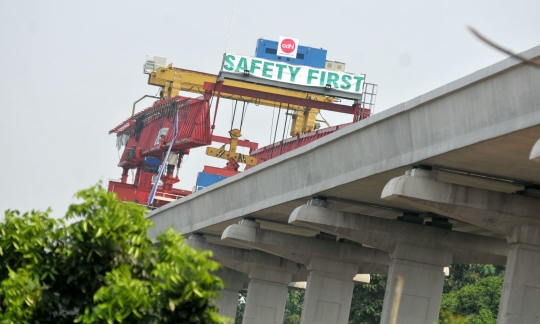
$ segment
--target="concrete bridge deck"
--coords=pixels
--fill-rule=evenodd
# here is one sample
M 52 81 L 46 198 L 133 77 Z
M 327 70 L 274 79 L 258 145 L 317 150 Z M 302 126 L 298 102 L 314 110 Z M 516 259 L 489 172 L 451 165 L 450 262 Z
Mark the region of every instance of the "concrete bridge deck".
M 149 216 L 156 226 L 151 235 L 172 227 L 187 235 L 196 233 L 205 235 L 208 242 L 242 247 L 251 239 L 261 241 L 246 229 L 249 238 L 220 239 L 225 229 L 246 217 L 256 220 L 261 229 L 315 238 L 322 232 L 362 243 L 362 235 L 349 237 L 343 226 L 323 224 L 325 217 L 290 221 L 291 213 L 315 196 L 323 196 L 331 203 L 331 210 L 347 213 L 334 216 L 342 220 L 354 214 L 392 220 L 390 226 L 410 225 L 394 220 L 405 212 L 432 213 L 450 218 L 454 231 L 481 237 L 505 239 L 509 242 L 540 246 L 529 239 L 534 231 L 522 231 L 515 228 L 503 229 L 486 223 L 498 218 L 476 221 L 475 217 L 486 207 L 486 201 L 458 206 L 461 214 L 475 208 L 476 214 L 461 217 L 449 207 L 462 201 L 428 196 L 430 188 L 440 183 L 452 185 L 443 192 L 458 192 L 463 188 L 474 188 L 480 190 L 474 195 L 503 198 L 490 202 L 501 207 L 496 213 L 513 217 L 504 204 L 512 199 L 509 194 L 525 194 L 533 200 L 526 204 L 536 211 L 536 194 L 540 180 L 540 163 L 528 159 L 532 148 L 540 136 L 540 70 L 524 65 L 511 57 L 430 92 L 377 114 L 296 150 L 283 155 L 152 212 Z M 421 165 L 437 176 L 417 174 L 434 182 L 425 181 L 424 193 L 415 193 L 414 188 L 384 189 L 392 179 L 402 177 L 416 165 Z M 499 323 L 528 323 L 540 314 L 523 316 L 523 311 L 510 311 L 501 306 L 508 315 L 499 315 Z M 390 248 L 369 245 L 389 253 L 392 260 L 411 260 L 400 246 L 410 247 L 410 242 L 396 241 Z M 439 283 L 439 267 L 452 262 L 450 256 L 434 266 L 426 276 Z M 516 224 L 532 217 L 530 211 L 516 211 Z M 540 58 L 540 45 L 521 54 L 526 57 Z M 540 306 L 540 282 L 535 291 L 526 292 Z M 313 275 L 320 265 L 312 258 L 306 269 Z M 403 315 L 403 323 L 423 323 L 412 315 Z M 391 261 L 390 274 L 405 270 Z M 434 318 L 433 310 L 426 309 L 427 318 Z M 518 236 L 526 232 L 527 241 L 520 241 Z M 501 250 L 504 256 L 515 246 Z M 459 258 L 456 253 L 439 246 L 443 250 Z M 522 224 L 538 226 L 534 220 Z M 383 190 L 390 192 L 385 198 L 381 196 Z M 303 323 L 310 323 L 307 312 Z M 411 299 L 415 306 L 421 299 Z M 429 261 L 414 260 L 425 265 Z M 336 323 L 346 323 L 339 317 Z M 494 253 L 487 258 L 498 258 Z M 385 308 L 392 306 L 385 301 Z M 243 323 L 251 323 L 249 317 Z
M 402 175 L 415 164 L 431 165 L 441 173 L 438 180 L 505 192 L 521 191 L 524 185 L 540 183 L 539 165 L 527 158 L 540 133 L 540 74 L 538 70 L 519 64 L 515 59 L 509 58 L 421 96 L 379 113 L 306 146 L 262 164 L 152 212 L 149 217 L 155 222 L 157 232 L 172 226 L 184 234 L 196 232 L 220 235 L 225 228 L 246 216 L 285 224 L 294 208 L 305 203 L 314 195 L 328 196 L 335 209 L 393 219 L 403 211 L 422 211 L 402 204 L 381 199 L 382 189 L 390 179 Z M 485 235 L 496 235 L 487 231 L 464 224 L 456 224 L 453 229 Z M 523 53 L 529 57 L 540 57 L 540 46 Z

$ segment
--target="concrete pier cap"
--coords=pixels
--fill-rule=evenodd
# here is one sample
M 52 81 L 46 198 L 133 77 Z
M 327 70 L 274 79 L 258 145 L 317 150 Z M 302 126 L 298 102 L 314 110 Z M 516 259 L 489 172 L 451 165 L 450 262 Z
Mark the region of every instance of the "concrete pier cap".
M 357 274 L 368 273 L 381 273 L 386 274 L 388 270 L 389 260 L 387 253 L 371 248 L 363 247 L 359 244 L 355 244 L 336 241 L 336 237 L 320 235 L 316 237 L 306 237 L 274 231 L 261 229 L 258 225 L 256 221 L 248 221 L 244 220 L 237 224 L 231 225 L 226 228 L 222 235 L 222 241 L 227 243 L 229 242 L 275 255 L 303 264 L 309 269 L 314 259 L 322 259 L 326 260 L 330 263 L 334 262 L 337 263 L 355 264 L 357 269 Z
M 326 208 L 305 205 L 296 208 L 292 213 L 289 219 L 290 224 L 306 227 L 339 236 L 389 253 L 393 253 L 398 244 L 405 244 L 410 246 L 425 247 L 452 253 L 454 263 L 468 263 L 505 264 L 509 247 L 504 240 L 448 230 L 440 228 L 391 220 L 334 210 Z
M 274 255 L 255 250 L 250 250 L 210 243 L 206 242 L 205 237 L 198 235 L 192 235 L 187 240 L 188 244 L 192 247 L 203 250 L 209 250 L 213 252 L 213 259 L 221 263 L 223 267 L 231 269 L 251 276 L 254 268 L 267 268 L 280 272 L 290 273 L 292 277 L 289 281 L 305 281 L 308 275 L 306 267 L 303 265 Z M 257 274 L 262 272 L 260 270 L 256 270 Z
M 510 243 L 523 243 L 535 245 L 540 245 L 540 198 L 527 196 L 527 190 L 522 194 L 512 194 L 454 184 L 438 181 L 436 172 L 423 170 L 419 172 L 415 170 L 408 170 L 405 175 L 391 179 L 382 190 L 381 199 L 398 201 L 417 209 L 432 212 L 486 229 L 505 236 Z
M 458 233 L 454 233 L 450 230 L 399 221 L 348 213 L 317 206 L 317 204 L 309 204 L 295 209 L 289 218 L 289 222 L 298 226 L 305 226 L 354 241 L 363 243 L 387 253 L 390 259 L 387 287 L 383 308 L 381 323 L 389 323 L 391 310 L 393 304 L 392 293 L 395 286 L 397 277 L 404 277 L 404 287 L 403 304 L 400 308 L 400 318 L 406 319 L 403 323 L 419 323 L 423 319 L 422 323 L 433 322 L 437 320 L 444 278 L 447 274 L 448 266 L 452 263 L 455 255 L 459 259 L 465 259 L 469 258 L 487 260 L 504 259 L 504 257 L 474 252 L 477 242 L 460 243 L 456 240 L 468 241 Z M 255 235 L 255 239 L 264 239 L 262 235 Z M 506 244 L 502 239 L 495 242 Z M 424 170 L 419 170 L 418 173 L 425 174 Z

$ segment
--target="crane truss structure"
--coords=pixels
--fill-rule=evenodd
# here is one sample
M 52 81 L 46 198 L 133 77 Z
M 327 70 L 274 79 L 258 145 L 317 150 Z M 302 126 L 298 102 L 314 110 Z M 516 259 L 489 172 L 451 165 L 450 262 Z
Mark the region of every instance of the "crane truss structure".
M 173 188 L 173 184 L 179 182 L 178 174 L 173 172 L 179 168 L 183 157 L 192 148 L 209 145 L 211 143 L 209 105 L 209 96 L 201 98 L 190 98 L 178 96 L 166 100 L 160 101 L 123 122 L 108 132 L 117 134 L 117 147 L 126 146 L 118 164 L 123 170 L 121 181 L 109 181 L 109 190 L 117 193 L 120 200 L 141 203 L 146 202 L 155 182 L 162 182 L 155 195 L 156 207 L 188 195 L 190 191 Z M 167 169 L 160 179 L 156 178 L 157 170 L 156 163 L 151 161 L 159 161 L 158 166 L 163 163 L 164 152 L 168 150 L 170 145 L 172 154 L 167 161 Z M 128 170 L 136 169 L 133 184 L 127 184 Z M 174 116 L 178 117 L 178 135 L 173 139 Z
M 229 162 L 223 171 L 229 175 L 237 173 L 239 163 L 248 163 L 247 168 L 257 163 L 263 162 L 309 143 L 346 126 L 342 125 L 316 130 L 316 116 L 320 110 L 331 111 L 353 115 L 352 123 L 371 116 L 377 89 L 375 85 L 364 83 L 365 90 L 371 85 L 371 90 L 364 92 L 361 100 L 355 100 L 352 105 L 339 104 L 333 97 L 241 80 L 234 80 L 205 73 L 175 68 L 170 65 L 149 71 L 149 84 L 162 86 L 160 100 L 150 107 L 128 118 L 108 133 L 117 135 L 117 148 L 125 147 L 118 164 L 123 170 L 120 181 L 109 181 L 109 191 L 117 193 L 120 200 L 145 204 L 156 182 L 157 189 L 154 202 L 151 207 L 158 207 L 188 195 L 191 191 L 173 188 L 173 184 L 179 182 L 178 173 L 184 155 L 189 153 L 190 149 L 210 145 L 213 141 L 225 144 L 210 155 L 223 158 L 228 157 Z M 257 143 L 241 140 L 231 134 L 230 138 L 213 135 L 220 98 L 232 99 L 291 110 L 292 119 L 291 133 L 293 137 L 257 150 Z M 250 156 L 239 155 L 233 152 L 237 146 L 250 147 Z M 199 98 L 190 98 L 178 95 L 182 90 L 201 94 Z M 136 168 L 132 184 L 127 183 L 128 171 Z M 178 121 L 178 129 L 177 136 L 173 138 L 173 130 L 175 117 Z M 210 113 L 212 99 L 216 100 L 213 120 Z M 162 170 L 160 179 L 156 176 L 158 168 Z M 165 153 L 170 148 L 171 154 L 167 159 Z M 224 149 L 228 143 L 229 151 Z

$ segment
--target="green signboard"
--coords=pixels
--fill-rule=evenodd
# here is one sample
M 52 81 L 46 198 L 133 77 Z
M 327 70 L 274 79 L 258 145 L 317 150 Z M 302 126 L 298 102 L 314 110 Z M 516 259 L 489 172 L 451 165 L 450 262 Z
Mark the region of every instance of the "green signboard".
M 330 88 L 337 91 L 358 94 L 362 94 L 365 75 L 342 72 L 290 64 L 283 62 L 272 61 L 243 55 L 226 53 L 225 55 L 222 70 L 230 73 L 247 74 L 254 77 L 304 86 Z

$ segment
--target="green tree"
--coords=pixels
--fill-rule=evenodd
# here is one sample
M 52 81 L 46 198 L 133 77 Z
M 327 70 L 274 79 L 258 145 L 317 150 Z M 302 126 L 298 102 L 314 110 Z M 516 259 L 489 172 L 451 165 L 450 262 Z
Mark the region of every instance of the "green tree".
M 299 324 L 300 322 L 301 315 L 304 298 L 305 290 L 291 289 L 288 292 L 285 312 L 284 317 L 284 324 Z
M 448 293 L 452 291 L 458 290 L 465 286 L 474 284 L 483 278 L 491 276 L 504 276 L 505 266 L 480 264 L 454 264 L 450 266 L 450 271 L 449 275 L 445 280 L 443 291 L 443 293 Z
M 152 223 L 144 217 L 146 209 L 135 204 L 119 202 L 115 194 L 108 193 L 98 185 L 87 190 L 80 191 L 75 195 L 83 202 L 70 206 L 65 217 L 59 221 L 49 217 L 49 212 L 32 211 L 21 215 L 18 211 L 6 211 L 4 221 L 0 223 L 0 323 L 106 323 L 224 323 L 225 319 L 219 316 L 213 302 L 223 287 L 222 280 L 210 273 L 218 269 L 219 265 L 209 259 L 211 252 L 199 252 L 186 245 L 182 237 L 171 229 L 158 236 L 155 245 L 146 235 Z
M 443 295 L 441 306 L 442 313 L 457 315 L 467 318 L 467 323 L 472 324 L 496 324 L 500 298 L 502 292 L 503 276 L 490 276 L 479 279 L 476 283 L 464 286 L 461 289 L 453 291 L 447 294 Z
M 496 322 L 497 315 L 502 287 L 502 282 L 504 274 L 504 267 L 500 266 L 476 264 L 455 264 L 450 267 L 450 275 L 445 279 L 443 300 L 441 306 L 441 323 L 468 323 L 472 324 L 483 323 L 487 324 Z M 355 285 L 349 320 L 349 324 L 363 324 L 376 323 L 380 321 L 386 286 L 386 276 L 380 275 L 372 275 L 370 284 L 364 285 Z
M 444 281 L 444 293 L 441 306 L 441 315 L 439 323 L 452 323 L 485 324 L 496 323 L 504 273 L 504 266 L 473 264 L 455 264 L 450 267 L 450 274 Z M 349 318 L 349 324 L 369 324 L 381 322 L 380 321 L 386 286 L 387 277 L 383 275 L 371 275 L 371 283 L 362 285 L 355 285 Z M 290 290 L 287 299 L 284 320 L 284 324 L 292 324 L 299 323 L 303 303 L 304 291 Z M 245 302 L 245 294 L 240 296 L 236 324 L 241 324 Z
M 441 319 L 436 323 L 441 324 L 466 324 L 468 323 L 467 318 L 466 318 L 462 316 L 453 314 L 449 311 L 443 311 L 441 314 Z
M 440 323 L 454 323 L 485 324 L 496 323 L 504 274 L 504 266 L 476 264 L 455 264 L 450 266 L 450 275 L 445 279 L 444 292 L 441 304 L 441 312 Z
M 371 275 L 370 282 L 369 284 L 358 284 L 354 286 L 353 295 L 349 319 L 349 324 L 364 324 L 379 323 L 380 321 L 386 286 L 387 277 L 383 275 Z

